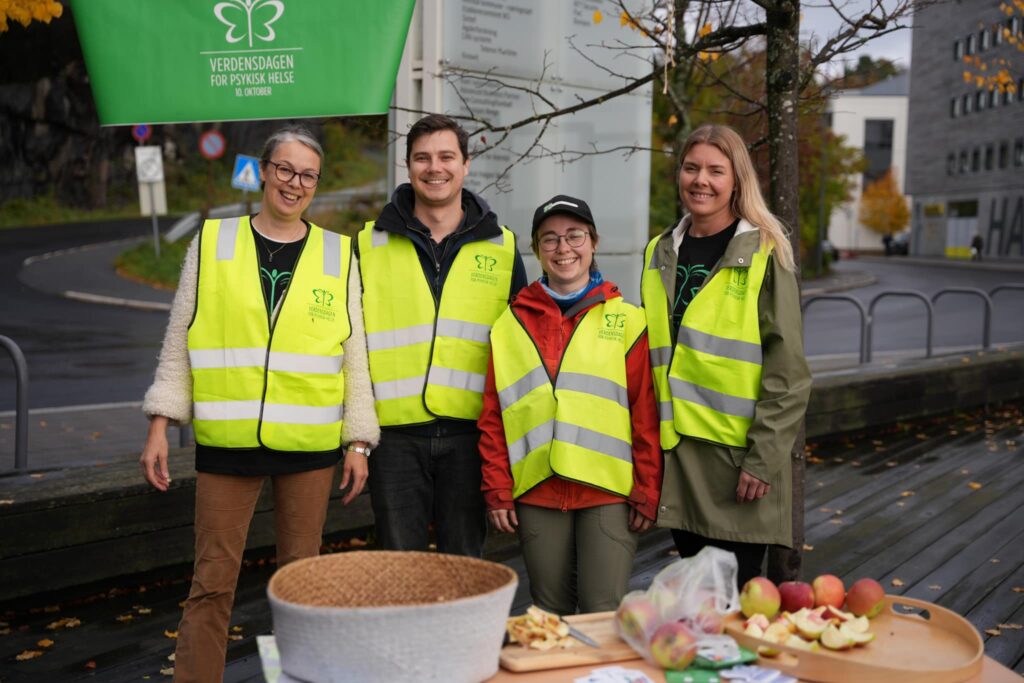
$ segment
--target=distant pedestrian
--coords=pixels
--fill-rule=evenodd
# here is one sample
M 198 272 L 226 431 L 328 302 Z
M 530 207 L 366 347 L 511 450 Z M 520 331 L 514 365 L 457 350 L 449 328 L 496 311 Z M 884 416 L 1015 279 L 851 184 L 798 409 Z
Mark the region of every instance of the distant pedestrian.
M 603 279 L 594 259 L 599 239 L 589 206 L 582 200 L 560 194 L 538 207 L 533 218 L 532 247 L 545 275 L 521 291 L 495 324 L 491 334 L 492 351 L 480 420 L 484 491 L 490 521 L 497 531 L 518 533 L 534 603 L 558 614 L 615 610 L 627 590 L 639 533 L 649 528 L 656 518 L 662 471 L 657 415 L 643 311 L 623 300 L 617 285 Z
M 367 455 L 380 436 L 370 386 L 361 304 L 359 273 L 348 237 L 328 232 L 303 219 L 318 184 L 324 152 L 307 130 L 295 127 L 278 130 L 267 140 L 259 164 L 264 190 L 259 214 L 206 221 L 187 252 L 153 383 L 142 408 L 150 418 L 149 434 L 140 460 L 146 480 L 160 492 L 169 489 L 167 425 L 193 422 L 196 440 L 195 564 L 192 585 L 178 630 L 174 681 L 220 681 L 223 676 L 229 621 L 248 528 L 266 478 L 272 479 L 278 566 L 319 553 L 332 481 L 339 460 L 344 460 L 341 488 L 349 488 L 341 502 L 348 504 L 362 491 L 368 475 Z
M 657 525 L 670 528 L 680 556 L 691 556 L 707 545 L 715 545 L 737 554 L 740 584 L 759 574 L 768 543 L 792 547 L 792 507 L 791 452 L 807 406 L 812 380 L 803 352 L 801 310 L 792 252 L 783 224 L 767 209 L 746 145 L 737 133 L 726 126 L 704 125 L 693 132 L 684 145 L 677 178 L 678 190 L 687 213 L 679 223 L 652 240 L 645 251 L 642 288 L 661 423 L 661 447 L 667 451 Z
M 970 243 L 971 259 L 977 261 L 981 261 L 984 244 L 983 238 L 980 234 L 976 233 L 972 239 L 971 243 Z

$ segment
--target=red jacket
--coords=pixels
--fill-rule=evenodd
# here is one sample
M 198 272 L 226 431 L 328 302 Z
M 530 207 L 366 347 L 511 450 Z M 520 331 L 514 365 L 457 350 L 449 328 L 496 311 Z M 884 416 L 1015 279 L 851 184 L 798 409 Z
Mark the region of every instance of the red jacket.
M 662 480 L 663 463 L 659 439 L 659 425 L 650 362 L 647 335 L 645 331 L 628 354 L 626 360 L 628 397 L 632 424 L 634 486 L 627 502 L 651 521 L 656 518 Z M 587 311 L 602 300 L 599 298 L 570 318 L 564 317 L 559 307 L 537 281 L 520 291 L 510 304 L 536 344 L 549 375 L 556 376 L 567 344 L 576 325 Z M 495 379 L 492 359 L 487 373 L 482 412 L 477 424 L 481 430 L 482 488 L 488 509 L 513 509 L 513 484 Z M 567 510 L 623 502 L 622 497 L 587 485 L 552 476 L 521 496 L 518 502 L 549 508 Z M 604 294 L 604 299 L 621 298 L 617 285 L 605 281 L 586 296 Z

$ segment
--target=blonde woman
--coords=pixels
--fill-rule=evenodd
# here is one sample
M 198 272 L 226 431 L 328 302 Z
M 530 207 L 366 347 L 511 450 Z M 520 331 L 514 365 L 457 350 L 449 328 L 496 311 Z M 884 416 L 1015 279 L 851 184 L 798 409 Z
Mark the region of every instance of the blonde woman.
M 678 177 L 679 193 L 686 212 L 682 220 L 647 244 L 642 281 L 642 297 L 648 323 L 652 363 L 659 406 L 661 448 L 667 453 L 657 524 L 671 529 L 680 556 L 689 556 L 712 544 L 737 554 L 740 585 L 760 573 L 768 543 L 791 547 L 791 451 L 809 399 L 811 377 L 803 353 L 800 302 L 792 252 L 784 226 L 766 207 L 746 145 L 733 129 L 719 125 L 704 125 L 690 134 L 681 153 Z

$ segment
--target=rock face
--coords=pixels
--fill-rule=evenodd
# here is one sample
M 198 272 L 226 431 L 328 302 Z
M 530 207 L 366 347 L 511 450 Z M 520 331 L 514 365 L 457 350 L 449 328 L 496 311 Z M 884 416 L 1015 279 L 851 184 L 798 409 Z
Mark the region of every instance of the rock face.
M 11 200 L 50 195 L 60 204 L 87 209 L 102 208 L 110 204 L 136 201 L 133 141 L 128 126 L 100 128 L 70 5 L 65 5 L 63 16 L 47 24 L 34 22 L 27 28 L 15 23 L 0 38 L 0 206 Z M 229 145 L 222 162 L 232 164 L 235 152 L 258 154 L 265 137 L 283 122 L 276 121 L 211 124 L 203 123 L 156 126 L 148 144 L 162 144 L 169 185 L 191 173 L 206 173 L 205 161 L 198 155 L 198 137 L 204 130 L 215 127 L 224 133 Z M 319 133 L 319 121 L 308 121 L 314 133 Z

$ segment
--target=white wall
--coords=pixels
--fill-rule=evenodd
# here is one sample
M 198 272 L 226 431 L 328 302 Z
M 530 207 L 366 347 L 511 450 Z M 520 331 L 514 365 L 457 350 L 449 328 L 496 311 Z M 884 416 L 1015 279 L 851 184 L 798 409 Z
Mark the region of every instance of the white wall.
M 867 96 L 851 94 L 839 94 L 831 100 L 829 106 L 832 113 L 832 129 L 835 134 L 845 137 L 844 145 L 862 150 L 864 145 L 865 119 L 893 119 L 893 139 L 892 162 L 894 173 L 901 191 L 905 188 L 908 98 L 904 96 Z M 863 176 L 858 174 L 851 201 L 834 209 L 830 217 L 829 238 L 838 249 L 865 250 L 878 250 L 882 248 L 881 236 L 862 225 L 858 220 Z M 909 207 L 911 197 L 907 197 Z

